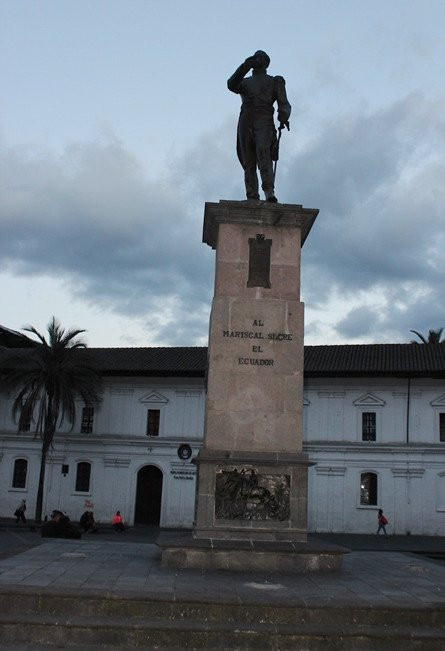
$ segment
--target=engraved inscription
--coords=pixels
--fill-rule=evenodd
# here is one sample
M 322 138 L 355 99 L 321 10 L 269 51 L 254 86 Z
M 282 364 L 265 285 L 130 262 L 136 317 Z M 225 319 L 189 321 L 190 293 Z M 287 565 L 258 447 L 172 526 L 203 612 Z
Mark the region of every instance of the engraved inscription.
M 267 353 L 263 347 L 264 343 L 273 342 L 292 341 L 293 337 L 292 333 L 274 332 L 264 332 L 256 330 L 245 330 L 241 331 L 235 330 L 223 330 L 222 333 L 223 338 L 234 339 L 240 339 L 261 340 L 261 346 L 259 341 L 255 342 L 251 347 L 251 353 L 257 355 Z M 264 367 L 268 366 L 270 367 L 274 366 L 274 359 L 269 358 L 247 357 L 238 357 L 238 365 L 244 365 Z M 264 321 L 260 319 L 254 319 L 252 322 L 252 328 L 264 327 Z
M 257 339 L 273 341 L 292 341 L 293 337 L 291 333 L 265 333 L 253 331 L 237 331 L 223 330 L 222 333 L 223 337 L 231 338 L 252 339 Z
M 254 467 L 233 467 L 229 468 L 225 467 L 216 471 L 215 504 L 215 519 L 224 519 L 269 520 L 277 520 L 281 521 L 288 520 L 290 516 L 290 475 L 258 474 Z
M 239 357 L 238 360 L 238 364 L 240 365 L 265 366 L 272 366 L 274 365 L 274 361 L 273 359 L 251 358 L 245 358 Z
M 272 241 L 271 239 L 265 239 L 263 234 L 257 234 L 256 238 L 249 238 L 249 271 L 247 287 L 259 287 L 270 288 L 270 256 Z

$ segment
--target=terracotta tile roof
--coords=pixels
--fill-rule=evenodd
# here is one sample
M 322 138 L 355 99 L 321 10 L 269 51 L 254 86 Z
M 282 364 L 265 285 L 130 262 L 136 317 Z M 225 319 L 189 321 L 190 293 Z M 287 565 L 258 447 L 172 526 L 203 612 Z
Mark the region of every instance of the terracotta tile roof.
M 309 377 L 324 376 L 370 375 L 404 375 L 445 376 L 445 344 L 428 345 L 420 344 L 367 344 L 360 345 L 305 346 L 305 375 Z
M 445 375 L 445 344 L 434 345 L 412 344 L 371 344 L 359 345 L 305 346 L 305 373 L 306 377 L 360 375 L 404 375 L 408 374 L 433 375 Z M 129 373 L 162 375 L 203 376 L 205 371 L 207 358 L 207 348 L 174 347 L 170 348 L 100 348 L 88 349 L 93 356 L 97 365 L 107 374 Z
M 358 345 L 305 346 L 305 377 L 384 376 L 404 376 L 445 377 L 445 344 L 430 345 L 418 344 L 368 344 Z M 207 347 L 147 347 L 145 348 L 91 348 L 77 351 L 81 355 L 88 355 L 96 367 L 106 375 L 117 375 L 203 377 L 205 373 L 207 361 Z M 21 351 L 25 355 L 29 355 L 28 351 Z M 3 355 L 12 352 L 4 350 Z
M 25 335 L 19 332 L 10 329 L 0 325 L 0 346 L 7 348 L 24 348 L 34 347 L 35 343 L 29 338 Z
M 96 366 L 106 375 L 144 375 L 167 376 L 204 376 L 207 360 L 207 347 L 148 347 L 146 348 L 89 348 L 84 351 L 79 351 L 80 354 L 86 354 L 92 357 Z

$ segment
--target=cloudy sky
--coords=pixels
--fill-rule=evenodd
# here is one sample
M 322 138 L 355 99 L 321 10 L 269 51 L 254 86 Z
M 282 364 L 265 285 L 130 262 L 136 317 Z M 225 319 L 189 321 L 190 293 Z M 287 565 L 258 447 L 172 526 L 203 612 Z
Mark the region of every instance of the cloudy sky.
M 54 313 L 64 325 L 86 328 L 89 346 L 206 345 L 213 278 L 214 253 L 201 242 L 204 202 L 244 198 L 242 172 L 235 154 L 235 134 L 240 98 L 227 91 L 226 80 L 240 63 L 258 48 L 271 54 L 270 73 L 284 75 L 292 108 L 291 132 L 283 135 L 276 190 L 279 200 L 321 210 L 303 250 L 302 297 L 306 305 L 306 344 L 409 342 L 411 328 L 422 331 L 445 326 L 445 40 L 445 1 L 433 0 L 195 0 L 0 0 L 0 324 L 17 330 L 30 322 L 41 331 Z

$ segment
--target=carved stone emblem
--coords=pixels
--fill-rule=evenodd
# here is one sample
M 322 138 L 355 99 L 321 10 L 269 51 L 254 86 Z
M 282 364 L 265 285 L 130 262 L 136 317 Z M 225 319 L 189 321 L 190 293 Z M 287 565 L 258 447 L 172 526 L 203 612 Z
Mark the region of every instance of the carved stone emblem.
M 272 239 L 265 239 L 264 234 L 257 234 L 255 238 L 249 238 L 249 274 L 247 283 L 247 287 L 261 287 L 270 288 L 270 258 Z
M 220 519 L 275 520 L 283 521 L 289 519 L 290 489 L 290 475 L 258 474 L 253 467 L 239 469 L 235 467 L 231 469 L 225 468 L 217 471 L 216 476 L 215 503 L 215 518 Z

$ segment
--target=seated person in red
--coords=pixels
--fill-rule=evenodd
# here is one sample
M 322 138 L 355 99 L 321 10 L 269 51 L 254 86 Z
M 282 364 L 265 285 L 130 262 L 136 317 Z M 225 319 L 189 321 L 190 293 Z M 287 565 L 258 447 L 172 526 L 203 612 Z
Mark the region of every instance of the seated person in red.
M 73 526 L 68 516 L 64 515 L 61 511 L 56 510 L 52 512 L 51 520 L 42 524 L 41 529 L 41 536 L 44 537 L 60 538 L 81 539 L 81 533 L 77 528 Z
M 120 513 L 120 511 L 117 511 L 112 520 L 112 524 L 115 531 L 117 533 L 118 531 L 122 532 L 126 531 L 123 523 L 123 519 Z

